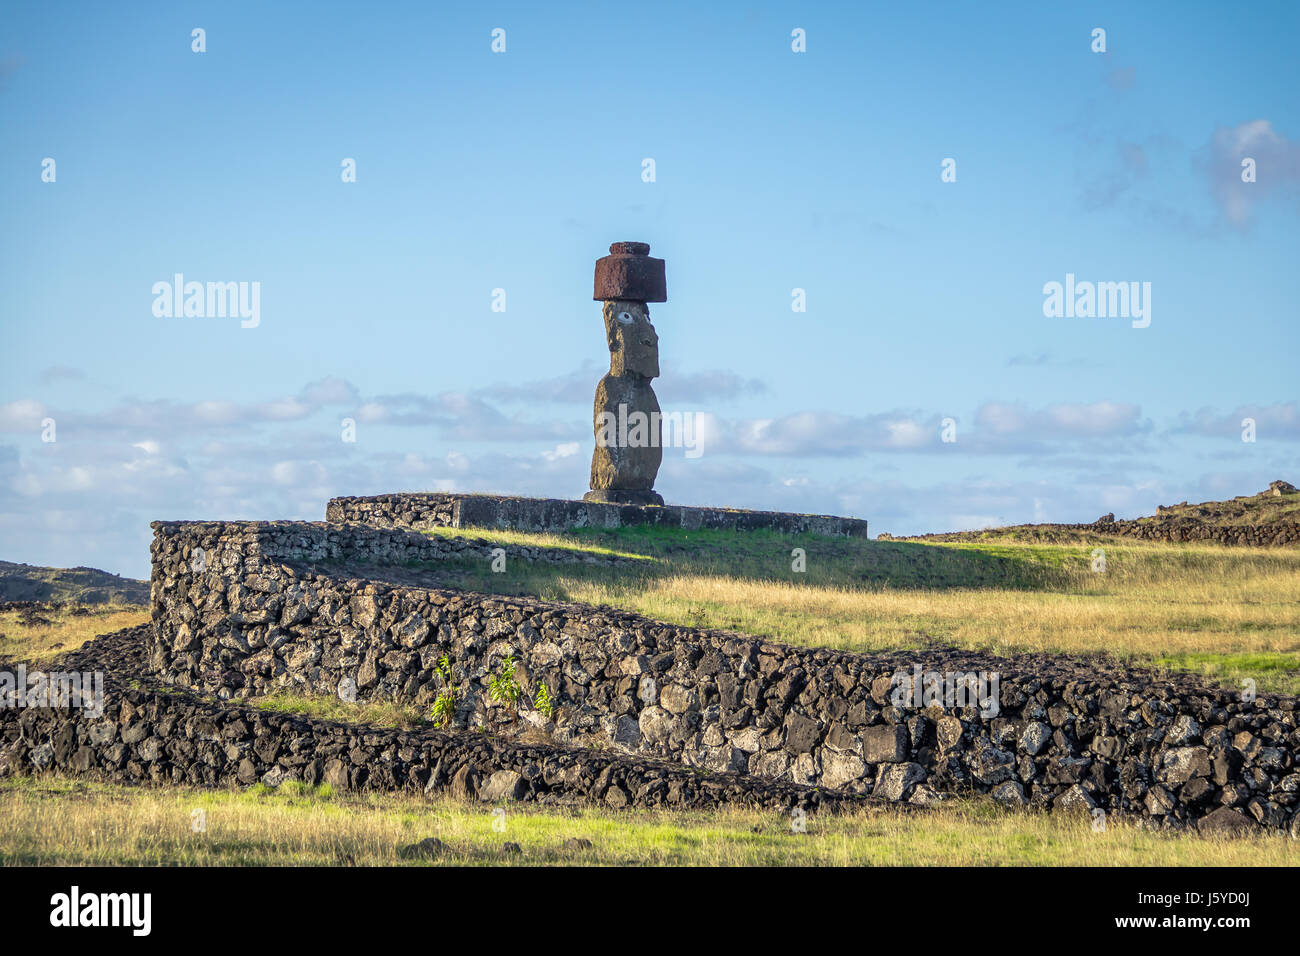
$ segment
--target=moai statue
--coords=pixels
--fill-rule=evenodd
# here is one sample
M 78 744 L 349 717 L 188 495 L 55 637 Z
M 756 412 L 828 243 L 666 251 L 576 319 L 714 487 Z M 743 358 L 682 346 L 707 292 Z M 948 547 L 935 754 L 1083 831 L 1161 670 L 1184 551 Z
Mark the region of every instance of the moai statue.
M 650 381 L 659 375 L 658 335 L 650 321 L 648 302 L 666 302 L 665 260 L 648 257 L 649 245 L 641 242 L 613 242 L 609 255 L 596 261 L 593 299 L 603 302 L 603 314 L 611 368 L 597 386 L 594 404 L 595 447 L 591 467 L 590 490 L 583 498 L 589 501 L 663 506 L 663 498 L 652 489 L 662 459 L 660 407 Z

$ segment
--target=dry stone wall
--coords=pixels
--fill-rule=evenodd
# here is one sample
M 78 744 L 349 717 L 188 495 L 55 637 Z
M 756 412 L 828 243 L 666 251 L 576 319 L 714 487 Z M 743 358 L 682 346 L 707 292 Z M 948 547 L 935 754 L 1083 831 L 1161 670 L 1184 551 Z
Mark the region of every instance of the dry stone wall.
M 329 500 L 326 519 L 335 523 L 360 523 L 382 528 L 478 527 L 543 532 L 582 527 L 612 528 L 641 525 L 654 525 L 689 529 L 766 530 L 794 534 L 808 533 L 837 536 L 868 537 L 867 520 L 824 515 L 668 505 L 653 506 L 477 494 L 434 493 L 401 493 L 369 497 L 342 497 Z
M 1061 540 L 1064 535 L 1077 532 L 1087 535 L 1128 537 L 1146 541 L 1181 543 L 1195 542 L 1239 546 L 1271 547 L 1300 545 L 1300 522 L 1275 522 L 1258 525 L 1229 525 L 1198 523 L 1119 521 L 1100 520 L 1089 524 L 1057 524 L 1012 526 L 998 531 L 1015 531 L 1021 540 L 1053 542 Z M 966 540 L 978 537 L 983 532 L 944 532 L 897 538 L 887 534 L 880 535 L 881 540 Z
M 1012 804 L 1136 814 L 1173 826 L 1293 826 L 1300 797 L 1300 739 L 1295 698 L 1264 695 L 1248 702 L 1229 691 L 1040 658 L 1005 659 L 952 652 L 870 655 L 793 647 L 717 631 L 672 626 L 611 609 L 422 587 L 419 572 L 395 565 L 357 564 L 358 556 L 407 555 L 414 542 L 388 541 L 365 529 L 282 524 L 270 531 L 245 525 L 159 524 L 155 526 L 151 667 L 169 682 L 228 697 L 257 695 L 284 685 L 362 699 L 389 699 L 429 706 L 449 689 L 456 691 L 455 724 L 521 736 L 541 735 L 562 744 L 600 745 L 693 767 L 916 803 L 932 802 L 940 792 L 975 790 Z M 983 674 L 996 689 L 992 707 L 899 704 L 897 675 L 914 669 L 939 674 Z M 516 701 L 492 700 L 493 680 L 520 688 Z M 555 701 L 554 713 L 543 713 L 534 703 L 543 682 Z M 195 571 L 190 556 L 200 547 L 220 558 Z
M 595 555 L 577 550 L 509 544 L 462 536 L 428 536 L 409 529 L 315 522 L 169 522 L 155 521 L 150 524 L 156 535 L 151 549 L 153 586 L 159 585 L 159 568 L 178 568 L 177 554 L 168 550 L 173 544 L 187 548 L 183 558 L 192 568 L 211 566 L 224 571 L 246 567 L 244 559 L 292 558 L 299 561 L 373 563 L 392 565 L 480 558 L 487 561 L 498 548 L 511 558 L 560 564 L 579 563 L 618 565 L 635 559 L 611 555 Z M 182 528 L 183 534 L 171 534 Z
M 702 776 L 684 767 L 636 759 L 613 752 L 520 744 L 478 733 L 447 733 L 432 729 L 401 731 L 272 712 L 203 698 L 187 692 L 130 686 L 124 675 L 140 673 L 147 626 L 97 638 L 62 665 L 69 668 L 108 671 L 110 684 L 102 714 L 94 717 L 74 708 L 0 709 L 0 775 L 54 772 L 89 776 L 124 784 L 165 784 L 203 786 L 280 785 L 288 781 L 329 785 L 339 790 L 381 790 L 449 794 L 484 801 L 519 800 L 553 803 L 598 802 L 610 807 L 693 809 L 742 806 L 782 812 L 850 809 L 868 802 L 866 798 L 738 775 Z
M 1154 522 L 1146 523 L 1120 521 L 1107 524 L 1097 524 L 1078 527 L 1150 541 L 1175 542 L 1199 542 L 1254 546 L 1276 546 L 1300 544 L 1300 523 L 1282 522 L 1263 525 L 1220 525 L 1196 523 L 1179 524 Z

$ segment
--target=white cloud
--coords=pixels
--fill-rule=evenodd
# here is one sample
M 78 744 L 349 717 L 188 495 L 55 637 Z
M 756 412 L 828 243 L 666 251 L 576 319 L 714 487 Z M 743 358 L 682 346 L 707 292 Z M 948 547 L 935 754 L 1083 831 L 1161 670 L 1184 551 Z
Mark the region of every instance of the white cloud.
M 41 403 L 31 399 L 20 399 L 0 405 L 0 430 L 20 432 L 39 430 L 42 419 L 47 417 L 47 408 Z
M 1211 192 L 1223 218 L 1234 227 L 1243 230 L 1251 226 L 1258 204 L 1278 194 L 1294 194 L 1296 186 L 1300 183 L 1300 145 L 1277 132 L 1268 120 L 1258 119 L 1241 123 L 1234 127 L 1220 127 L 1215 130 L 1204 152 L 1204 167 L 1210 182 Z M 1242 161 L 1247 158 L 1254 159 L 1256 166 L 1256 182 L 1242 182 Z
M 1057 403 L 1035 411 L 1022 403 L 988 402 L 979 407 L 975 417 L 975 429 L 998 437 L 1013 436 L 1024 440 L 1057 441 L 1072 439 L 1137 435 L 1150 430 L 1150 423 L 1142 420 L 1140 405 L 1108 401 L 1089 403 Z
M 1151 428 L 1137 405 L 1110 401 L 1090 403 L 1061 403 L 1035 409 L 1021 403 L 988 402 L 978 408 L 972 426 L 958 427 L 956 445 L 941 442 L 942 414 L 897 410 L 861 416 L 849 416 L 834 412 L 804 411 L 781 416 L 731 421 L 701 417 L 707 439 L 704 445 L 706 454 L 768 455 L 786 457 L 853 457 L 882 452 L 945 452 L 983 454 L 1011 454 L 1095 439 L 1145 435 Z
M 304 387 L 299 396 L 302 401 L 311 405 L 331 405 L 355 403 L 360 398 L 357 389 L 346 380 L 330 376 L 308 384 Z
M 220 425 L 227 425 L 237 423 L 242 418 L 239 406 L 235 402 L 210 400 L 197 402 L 193 405 L 190 411 L 194 419 L 200 423 Z
M 326 469 L 317 461 L 281 461 L 273 465 L 270 472 L 272 481 L 279 485 L 297 487 L 326 484 L 328 475 Z
M 1209 437 L 1240 439 L 1243 428 L 1242 421 L 1248 418 L 1255 421 L 1257 441 L 1273 439 L 1293 441 L 1300 440 L 1300 402 L 1290 401 L 1265 405 L 1253 404 L 1240 406 L 1229 412 L 1224 413 L 1208 407 L 1180 415 L 1172 429 L 1174 433 L 1194 434 Z
M 559 459 L 569 457 L 578 454 L 581 446 L 577 441 L 559 444 L 553 450 L 541 452 L 542 457 L 548 461 L 555 461 Z
M 1103 401 L 1089 404 L 1057 404 L 1049 406 L 1044 413 L 1051 428 L 1058 429 L 1065 435 L 1106 435 L 1131 434 L 1142 429 L 1139 419 L 1141 412 L 1140 407 L 1132 404 Z
M 708 431 L 716 433 L 704 447 L 707 455 L 710 451 L 795 457 L 853 457 L 872 450 L 916 450 L 939 441 L 939 416 L 924 418 L 914 413 L 892 412 L 856 417 L 831 412 L 803 411 L 779 417 L 742 420 L 730 423 L 719 420 L 707 422 Z
M 933 441 L 933 430 L 914 420 L 901 420 L 885 423 L 888 439 L 887 443 L 890 447 L 902 449 L 913 449 L 922 447 Z
M 314 410 L 314 406 L 294 399 L 283 399 L 261 404 L 257 408 L 261 418 L 268 421 L 289 421 L 303 419 Z

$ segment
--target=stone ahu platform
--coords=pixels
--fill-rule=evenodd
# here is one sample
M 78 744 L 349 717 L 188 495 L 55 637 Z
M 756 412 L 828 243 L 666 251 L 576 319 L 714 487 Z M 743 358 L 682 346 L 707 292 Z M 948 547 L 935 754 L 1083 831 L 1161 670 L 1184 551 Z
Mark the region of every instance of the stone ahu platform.
M 1010 658 L 946 648 L 869 654 L 795 646 L 737 633 L 661 622 L 615 608 L 459 590 L 439 583 L 439 564 L 488 552 L 492 542 L 462 535 L 452 539 L 355 523 L 155 522 L 152 551 L 152 626 L 143 633 L 143 671 L 164 686 L 235 705 L 288 689 L 358 701 L 390 701 L 432 712 L 439 698 L 450 701 L 449 731 L 484 729 L 502 744 L 497 757 L 473 756 L 474 773 L 546 782 L 545 762 L 530 754 L 491 768 L 515 746 L 542 740 L 584 770 L 566 790 L 620 806 L 689 805 L 717 789 L 726 799 L 786 807 L 824 799 L 928 806 L 953 793 L 983 793 L 1012 806 L 1130 815 L 1158 826 L 1237 830 L 1300 828 L 1300 711 L 1296 698 L 1264 694 L 1246 702 L 1236 691 L 1108 664 L 1028 655 Z M 359 786 L 351 771 L 366 767 L 370 787 L 379 779 L 445 786 L 470 757 L 423 738 L 381 768 L 361 752 L 302 777 Z M 317 758 L 289 726 L 274 733 L 289 749 L 287 755 L 261 741 L 235 756 L 248 766 L 226 770 L 248 780 L 280 779 Z M 910 683 L 921 674 L 987 680 L 989 700 L 909 701 L 896 695 L 900 674 Z M 585 754 L 609 752 L 640 763 L 615 793 Z M 510 546 L 511 563 L 585 561 L 582 551 Z M 513 704 L 492 693 L 504 673 L 518 686 Z M 552 705 L 536 705 L 544 684 Z M 681 793 L 669 800 L 669 777 Z M 702 774 L 697 787 L 682 772 Z
M 340 497 L 329 500 L 326 519 L 331 523 L 356 523 L 381 528 L 407 528 L 417 530 L 433 527 L 512 529 L 526 531 L 555 531 L 585 527 L 613 528 L 640 525 L 742 531 L 765 530 L 794 534 L 803 533 L 868 538 L 867 520 L 833 516 L 672 505 L 654 506 L 603 503 L 590 501 L 457 493 L 399 493 L 368 497 Z

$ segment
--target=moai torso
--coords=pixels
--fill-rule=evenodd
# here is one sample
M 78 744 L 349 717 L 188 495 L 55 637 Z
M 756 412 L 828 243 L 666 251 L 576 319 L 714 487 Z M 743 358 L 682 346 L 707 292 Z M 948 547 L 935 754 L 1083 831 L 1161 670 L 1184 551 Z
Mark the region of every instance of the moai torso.
M 605 303 L 606 326 L 617 345 L 611 349 L 611 371 L 598 383 L 593 410 L 593 419 L 596 442 L 592 462 L 590 487 L 594 491 L 651 492 L 662 460 L 660 407 L 650 382 L 658 373 L 657 336 L 648 316 L 648 308 L 642 303 L 614 300 Z
M 638 504 L 664 504 L 652 487 L 662 460 L 660 408 L 650 382 L 659 375 L 658 336 L 650 320 L 647 301 L 665 301 L 663 261 L 648 257 L 649 246 L 643 243 L 615 243 L 610 247 L 611 255 L 597 262 L 595 298 L 604 301 L 602 310 L 610 356 L 610 372 L 598 383 L 593 410 L 595 445 L 592 459 L 590 488 L 585 500 Z

